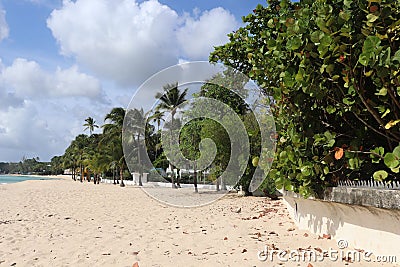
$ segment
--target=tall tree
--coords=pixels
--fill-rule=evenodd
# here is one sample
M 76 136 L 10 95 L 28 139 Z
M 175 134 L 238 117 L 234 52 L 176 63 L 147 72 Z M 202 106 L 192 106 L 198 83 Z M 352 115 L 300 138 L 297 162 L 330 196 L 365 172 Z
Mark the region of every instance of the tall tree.
M 157 94 L 155 97 L 161 101 L 157 107 L 157 110 L 162 110 L 171 112 L 171 124 L 170 124 L 172 128 L 170 129 L 172 132 L 175 124 L 175 115 L 179 106 L 183 104 L 186 100 L 186 94 L 187 96 L 188 87 L 181 92 L 178 87 L 178 82 L 171 84 L 167 84 L 163 86 L 164 94 Z M 172 183 L 172 187 L 175 188 L 180 187 L 179 178 L 177 175 L 177 185 L 175 185 L 174 177 L 175 175 L 173 171 L 174 167 L 171 162 L 169 166 L 172 172 L 171 175 Z
M 161 121 L 164 121 L 163 116 L 164 118 L 164 112 L 162 112 L 158 110 L 157 109 L 154 113 L 154 114 L 151 115 L 149 119 L 157 124 L 157 132 L 158 132 L 160 127 Z
M 200 133 L 201 133 L 202 124 L 203 120 L 201 118 L 196 120 L 192 120 L 187 123 L 182 129 L 179 142 L 180 148 L 184 156 L 188 159 L 194 162 L 192 166 L 188 166 L 190 171 L 191 168 L 194 171 L 193 176 L 193 181 L 195 193 L 198 193 L 198 189 L 197 182 L 198 184 L 197 173 L 197 161 L 200 155 L 199 144 L 200 146 L 201 137 Z
M 123 187 L 125 186 L 123 179 L 124 170 L 126 169 L 126 164 L 122 146 L 122 131 L 125 114 L 125 109 L 121 108 L 122 107 L 117 107 L 112 109 L 105 117 L 106 124 L 103 125 L 103 138 L 102 142 L 106 142 L 112 147 L 113 155 L 113 159 L 117 162 L 120 172 L 120 186 Z
M 85 121 L 86 123 L 82 125 L 86 127 L 84 130 L 89 130 L 90 135 L 92 135 L 93 132 L 95 128 L 99 128 L 98 124 L 97 126 L 95 120 L 91 117 L 89 117 L 85 119 Z
M 128 153 L 127 158 L 128 162 L 134 160 L 133 153 L 136 150 L 136 158 L 137 164 L 131 164 L 137 166 L 139 170 L 139 186 L 142 186 L 143 169 L 144 169 L 142 158 L 142 154 L 146 144 L 145 143 L 146 126 L 148 125 L 146 115 L 142 109 L 132 109 L 127 112 L 127 124 L 125 129 L 129 133 L 124 135 L 125 139 L 123 140 L 124 144 L 132 143 L 125 147 L 131 148 L 124 151 Z

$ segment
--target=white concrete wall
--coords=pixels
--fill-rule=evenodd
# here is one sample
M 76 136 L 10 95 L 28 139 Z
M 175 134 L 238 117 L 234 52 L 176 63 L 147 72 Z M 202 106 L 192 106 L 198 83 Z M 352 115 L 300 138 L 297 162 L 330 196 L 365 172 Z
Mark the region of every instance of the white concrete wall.
M 171 183 L 163 182 L 145 182 L 141 181 L 143 182 L 143 187 L 165 187 L 167 188 L 171 187 Z M 198 189 L 203 189 L 216 190 L 216 185 L 210 184 L 198 184 Z M 132 180 L 124 180 L 124 184 L 127 185 L 138 185 L 138 184 L 137 180 L 136 182 Z M 182 184 L 183 183 L 180 184 L 182 188 L 194 188 L 194 184 Z M 102 179 L 101 181 L 102 183 L 111 184 L 113 183 L 113 180 L 107 179 Z M 228 191 L 234 191 L 233 186 L 229 186 L 227 185 L 226 187 Z
M 329 234 L 334 240 L 346 240 L 350 246 L 359 249 L 370 251 L 375 255 L 379 255 L 396 256 L 398 265 L 400 262 L 400 210 L 393 210 L 345 204 L 340 203 L 309 199 L 305 199 L 300 197 L 285 196 L 284 199 L 290 214 L 297 225 L 301 229 L 308 230 L 318 235 Z

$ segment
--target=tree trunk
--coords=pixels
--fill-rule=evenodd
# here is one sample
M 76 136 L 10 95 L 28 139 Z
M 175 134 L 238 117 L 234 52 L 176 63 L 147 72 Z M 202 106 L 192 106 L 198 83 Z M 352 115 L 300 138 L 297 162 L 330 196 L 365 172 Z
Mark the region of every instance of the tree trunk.
M 176 176 L 177 183 L 177 187 L 180 188 L 181 188 L 180 181 L 180 169 L 177 169 L 177 178 Z
M 172 188 L 179 188 L 175 185 L 174 176 L 175 174 L 173 170 L 173 166 L 170 162 L 169 164 L 171 171 L 171 176 Z M 172 131 L 174 127 L 174 116 L 176 111 L 174 110 L 172 110 L 171 113 L 171 129 L 170 127 L 171 134 L 172 136 Z M 179 180 L 178 181 L 179 183 Z
M 223 178 L 221 176 L 221 190 L 226 191 L 227 190 L 226 185 L 226 184 Z
M 81 163 L 80 166 L 80 181 L 83 182 L 83 167 Z
M 141 149 L 140 142 L 139 140 L 140 136 L 138 133 L 138 155 L 139 171 L 139 186 L 143 186 L 142 181 L 143 172 L 143 168 L 141 160 Z
M 175 182 L 174 178 L 175 174 L 173 170 L 173 166 L 170 162 L 169 165 L 171 172 L 171 176 L 172 188 L 177 188 L 176 184 L 175 186 Z
M 75 164 L 72 168 L 72 178 L 75 182 L 76 180 L 76 168 Z
M 121 184 L 120 182 L 120 187 L 125 187 L 125 185 L 123 181 L 123 169 L 121 166 L 120 171 L 120 180 Z
M 197 165 L 195 162 L 194 167 L 194 183 L 195 193 L 198 193 L 197 176 L 197 172 L 196 167 L 197 169 Z

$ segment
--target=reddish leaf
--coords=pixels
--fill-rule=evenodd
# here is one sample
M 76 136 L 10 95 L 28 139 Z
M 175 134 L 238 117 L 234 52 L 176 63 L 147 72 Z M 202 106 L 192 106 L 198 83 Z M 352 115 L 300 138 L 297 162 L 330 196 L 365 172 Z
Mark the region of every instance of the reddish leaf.
M 379 7 L 374 5 L 370 6 L 370 12 L 373 13 L 377 11 L 378 11 Z
M 344 152 L 343 148 L 338 148 L 335 153 L 335 159 L 338 160 L 342 158 L 344 154 Z

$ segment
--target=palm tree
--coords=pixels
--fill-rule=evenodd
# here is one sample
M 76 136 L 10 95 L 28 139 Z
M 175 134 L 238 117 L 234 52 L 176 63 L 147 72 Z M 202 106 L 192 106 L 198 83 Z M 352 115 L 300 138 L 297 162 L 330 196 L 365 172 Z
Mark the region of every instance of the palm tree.
M 100 182 L 100 174 L 104 173 L 108 169 L 109 165 L 109 161 L 111 160 L 109 153 L 104 153 L 103 149 L 100 153 L 100 148 L 97 152 L 92 155 L 89 161 L 88 167 L 93 171 L 93 175 L 94 179 L 93 180 L 94 184 L 99 184 Z
M 117 107 L 112 109 L 105 117 L 104 121 L 109 121 L 103 127 L 103 140 L 100 142 L 105 142 L 109 144 L 112 148 L 112 156 L 119 166 L 120 174 L 120 186 L 124 187 L 125 185 L 123 181 L 123 173 L 125 169 L 126 165 L 125 159 L 122 147 L 122 131 L 125 114 L 125 109 L 121 108 L 122 107 Z
M 62 157 L 62 164 L 64 169 L 70 169 L 71 171 L 72 178 L 75 182 L 76 180 L 76 169 L 77 165 L 74 153 L 73 152 L 73 147 L 70 145 L 66 150 L 63 156 Z
M 157 107 L 157 110 L 163 110 L 171 112 L 171 131 L 173 130 L 172 128 L 175 124 L 174 123 L 174 117 L 177 111 L 178 107 L 186 101 L 186 97 L 188 89 L 187 87 L 182 93 L 178 87 L 178 82 L 170 84 L 167 84 L 163 86 L 164 93 L 162 94 L 158 93 L 155 97 L 161 101 Z M 172 183 L 172 187 L 175 188 L 180 187 L 179 179 L 177 176 L 177 186 L 175 185 L 174 178 L 173 166 L 170 162 L 170 168 L 172 172 L 171 177 Z
M 81 134 L 77 136 L 74 141 L 72 141 L 73 152 L 77 158 L 80 168 L 80 181 L 83 182 L 84 163 L 85 157 L 85 151 L 88 146 L 89 142 L 88 136 L 83 134 Z
M 98 124 L 97 126 L 95 121 L 92 117 L 88 117 L 85 121 L 86 123 L 82 125 L 86 127 L 84 130 L 89 130 L 90 135 L 92 135 L 93 132 L 95 128 L 99 128 Z
M 157 123 L 157 132 L 158 132 L 160 127 L 161 121 L 164 121 L 163 116 L 164 118 L 164 112 L 162 112 L 158 110 L 156 110 L 152 116 L 151 115 L 149 119 L 154 122 Z
M 128 124 L 126 129 L 132 137 L 131 140 L 124 139 L 124 142 L 128 142 L 131 141 L 134 145 L 135 149 L 137 153 L 137 159 L 139 171 L 139 186 L 142 186 L 143 168 L 143 164 L 141 154 L 145 146 L 146 132 L 149 132 L 148 126 L 148 122 L 151 118 L 147 119 L 147 114 L 145 114 L 143 108 L 139 110 L 137 109 L 129 110 L 127 114 L 128 120 Z M 130 154 L 128 157 L 131 158 Z

